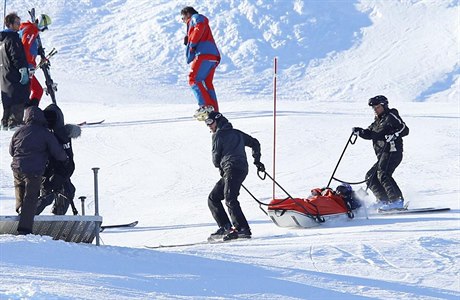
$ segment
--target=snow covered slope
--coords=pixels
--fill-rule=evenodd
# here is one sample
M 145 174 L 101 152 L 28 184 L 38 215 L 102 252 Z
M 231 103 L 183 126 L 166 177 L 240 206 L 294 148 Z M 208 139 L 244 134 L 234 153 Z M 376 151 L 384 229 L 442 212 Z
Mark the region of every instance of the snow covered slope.
M 243 1 L 191 1 L 187 3 L 210 18 L 212 28 L 223 58 L 216 76 L 216 89 L 221 101 L 240 99 L 249 101 L 255 97 L 269 98 L 272 90 L 273 57 L 279 57 L 279 93 L 281 99 L 325 101 L 362 101 L 374 94 L 384 94 L 399 102 L 430 100 L 456 102 L 458 98 L 459 54 L 458 38 L 459 34 L 458 0 L 398 1 L 275 1 Z M 54 22 L 43 36 L 44 46 L 57 48 L 61 53 L 55 58 L 54 69 L 67 79 L 121 88 L 135 98 L 157 103 L 161 102 L 190 103 L 190 94 L 186 86 L 188 69 L 182 43 L 186 28 L 180 21 L 180 10 L 185 4 L 180 1 L 159 0 L 93 1 L 39 1 L 34 2 L 37 12 L 50 14 Z M 8 2 L 7 11 L 16 10 L 24 19 L 28 18 L 29 1 Z M 91 93 L 82 93 L 79 100 L 84 101 L 91 97 Z M 105 102 L 116 101 L 106 96 Z
M 102 125 L 83 128 L 82 137 L 73 143 L 77 168 L 72 179 L 77 188 L 77 196 L 87 195 L 86 212 L 94 211 L 92 167 L 99 167 L 100 211 L 106 225 L 139 220 L 139 226 L 128 230 L 114 229 L 104 231 L 101 236 L 104 246 L 70 244 L 36 236 L 0 236 L 0 299 L 398 299 L 458 299 L 460 295 L 460 236 L 459 223 L 460 201 L 460 119 L 458 70 L 459 44 L 459 1 L 191 1 L 187 3 L 209 16 L 224 58 L 215 79 L 222 111 L 236 127 L 259 139 L 262 145 L 262 161 L 270 172 L 273 167 L 273 145 L 271 89 L 273 55 L 280 59 L 278 118 L 276 160 L 276 180 L 293 196 L 306 197 L 312 188 L 326 185 L 353 126 L 366 127 L 374 118 L 366 102 L 369 97 L 382 93 L 388 96 L 412 131 L 404 140 L 404 159 L 394 175 L 411 207 L 448 206 L 452 211 L 422 215 L 384 216 L 359 212 L 354 220 L 332 221 L 309 230 L 294 230 L 275 227 L 246 192 L 242 191 L 239 199 L 253 231 L 253 240 L 215 245 L 202 245 L 152 250 L 143 247 L 203 241 L 216 227 L 207 206 L 207 196 L 219 176 L 211 161 L 210 135 L 205 125 L 190 118 L 197 105 L 187 86 L 182 40 L 185 30 L 178 16 L 184 2 L 135 0 L 88 1 L 64 0 L 53 1 L 35 0 L 37 11 L 49 14 L 54 22 L 42 36 L 46 49 L 56 47 L 59 52 L 52 60 L 52 76 L 59 85 L 57 100 L 69 123 L 106 119 Z M 369 141 L 360 140 L 348 149 L 336 174 L 341 179 L 359 182 L 376 159 Z M 0 215 L 14 215 L 14 192 L 8 145 L 13 133 L 1 131 L 0 136 Z M 272 183 L 257 176 L 253 165 L 244 185 L 261 201 L 269 202 L 272 195 Z M 30 1 L 8 1 L 8 11 L 15 10 L 26 19 Z M 46 96 L 40 106 L 45 107 L 51 102 Z M 285 196 L 278 188 L 277 197 Z

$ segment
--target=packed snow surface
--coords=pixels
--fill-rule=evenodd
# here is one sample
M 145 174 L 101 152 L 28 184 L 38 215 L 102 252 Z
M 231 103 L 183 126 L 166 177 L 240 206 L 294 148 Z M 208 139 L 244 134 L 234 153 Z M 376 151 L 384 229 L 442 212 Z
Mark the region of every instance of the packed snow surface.
M 53 78 L 58 84 L 57 101 L 65 114 L 67 124 L 106 119 L 101 125 L 83 127 L 82 137 L 73 141 L 76 169 L 72 179 L 79 195 L 86 195 L 86 213 L 94 212 L 93 167 L 99 167 L 99 209 L 105 225 L 140 221 L 135 228 L 106 230 L 101 234 L 102 246 L 66 243 L 43 236 L 0 235 L 0 299 L 458 299 L 460 295 L 460 194 L 459 1 L 256 1 L 172 1 L 168 0 L 56 1 L 35 0 L 36 12 L 48 14 L 54 22 L 41 36 L 47 52 L 54 47 L 59 51 L 50 64 Z M 183 5 L 191 5 L 208 17 L 223 59 L 214 79 L 222 113 L 238 128 L 258 139 L 262 146 L 262 161 L 279 184 L 294 197 L 308 197 L 312 188 L 326 186 L 354 126 L 367 127 L 373 120 L 373 112 L 367 105 L 367 99 L 378 94 L 386 95 L 411 130 L 404 140 L 404 158 L 394 175 L 411 207 L 451 207 L 449 212 L 378 216 L 374 210 L 359 210 L 353 220 L 336 219 L 309 229 L 277 228 L 248 193 L 242 189 L 239 199 L 253 233 L 253 239 L 219 244 L 149 249 L 144 246 L 176 245 L 200 242 L 217 229 L 207 206 L 207 197 L 220 174 L 211 163 L 211 135 L 205 125 L 191 118 L 197 105 L 188 85 L 183 39 L 186 30 L 179 13 Z M 360 139 L 353 145 L 349 145 L 336 173 L 337 178 L 354 182 L 363 180 L 366 172 L 377 161 L 370 142 Z M 14 215 L 15 199 L 8 147 L 13 132 L 0 132 L 0 215 Z M 273 182 L 259 179 L 249 154 L 250 172 L 243 185 L 262 202 L 268 203 L 273 197 Z M 276 140 L 273 128 L 273 58 L 278 57 Z M 31 1 L 16 0 L 7 2 L 7 12 L 17 11 L 24 21 Z M 282 190 L 276 187 L 275 197 L 286 197 Z M 52 103 L 45 95 L 40 108 Z M 371 193 L 366 200 L 369 205 L 375 200 Z

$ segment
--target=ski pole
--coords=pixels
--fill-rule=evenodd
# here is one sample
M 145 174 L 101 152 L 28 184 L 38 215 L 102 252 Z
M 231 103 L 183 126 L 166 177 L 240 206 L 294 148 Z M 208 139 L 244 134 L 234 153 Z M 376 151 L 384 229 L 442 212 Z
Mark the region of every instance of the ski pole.
M 332 174 L 326 187 L 328 189 L 332 181 L 332 179 L 335 179 L 334 176 L 337 169 L 344 155 L 349 144 L 355 144 L 355 143 L 357 139 L 357 135 L 352 132 L 348 140 L 336 165 Z M 353 138 L 354 136 L 354 140 Z
M 45 57 L 41 59 L 41 61 L 37 65 L 35 69 L 38 69 L 44 67 L 44 66 L 49 64 L 49 59 L 55 55 L 56 53 L 57 55 L 57 51 L 54 47 Z
M 4 21 L 6 17 L 6 5 L 7 1 L 5 0 L 4 1 L 4 19 L 3 17 Z M 5 24 L 3 24 L 3 29 L 5 29 Z

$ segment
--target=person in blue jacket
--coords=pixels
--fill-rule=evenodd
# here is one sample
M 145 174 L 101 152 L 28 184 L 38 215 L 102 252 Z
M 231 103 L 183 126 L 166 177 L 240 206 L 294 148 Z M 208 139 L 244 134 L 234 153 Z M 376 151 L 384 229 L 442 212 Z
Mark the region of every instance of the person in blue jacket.
M 184 39 L 184 44 L 186 47 L 186 54 L 187 64 L 191 64 L 189 76 L 189 84 L 198 103 L 199 107 L 195 113 L 194 117 L 201 121 L 205 119 L 208 113 L 212 111 L 219 111 L 218 103 L 213 81 L 215 71 L 220 62 L 221 58 L 220 54 L 213 37 L 208 18 L 200 14 L 192 7 L 188 6 L 181 9 L 181 16 L 182 20 L 187 26 L 187 34 Z

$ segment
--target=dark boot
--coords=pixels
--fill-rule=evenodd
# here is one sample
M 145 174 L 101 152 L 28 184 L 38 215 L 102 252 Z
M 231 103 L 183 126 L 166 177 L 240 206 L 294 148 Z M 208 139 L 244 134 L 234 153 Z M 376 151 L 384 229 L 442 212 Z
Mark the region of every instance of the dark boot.
M 229 223 L 224 226 L 219 228 L 216 232 L 213 233 L 209 236 L 208 241 L 213 241 L 222 240 L 232 229 L 232 227 L 230 223 Z
M 251 238 L 252 234 L 250 229 L 248 228 L 241 228 L 240 230 L 234 229 L 231 230 L 228 234 L 223 237 L 224 242 L 225 241 L 242 238 L 247 239 Z

